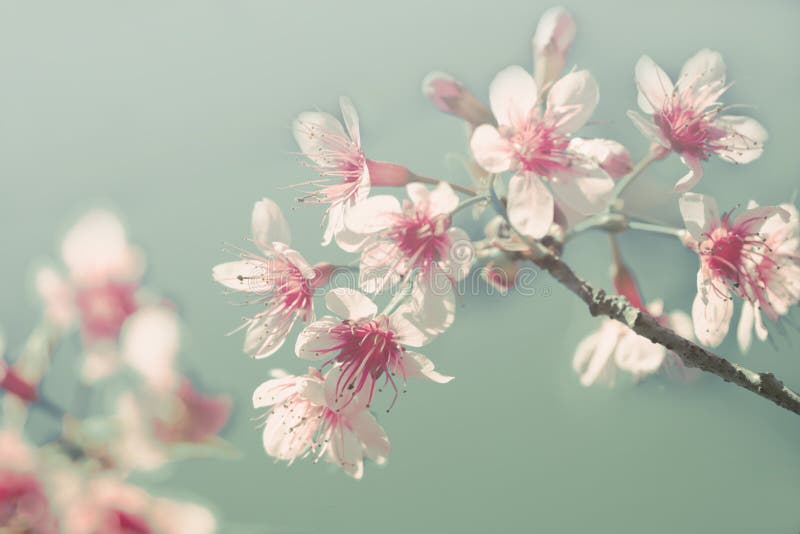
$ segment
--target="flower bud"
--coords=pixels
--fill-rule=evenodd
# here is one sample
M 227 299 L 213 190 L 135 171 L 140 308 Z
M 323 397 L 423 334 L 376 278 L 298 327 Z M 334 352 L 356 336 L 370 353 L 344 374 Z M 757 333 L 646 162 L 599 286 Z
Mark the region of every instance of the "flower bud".
M 613 284 L 618 294 L 624 296 L 631 305 L 648 314 L 648 312 L 634 276 L 622 259 L 616 240 L 612 237 L 611 241 L 612 249 L 613 263 L 611 269 L 611 275 Z
M 422 83 L 422 92 L 440 111 L 460 117 L 475 127 L 481 124 L 494 122 L 493 116 L 487 106 L 480 101 L 459 81 L 450 75 L 442 72 L 432 72 L 425 77 Z
M 620 178 L 630 173 L 633 168 L 630 155 L 627 149 L 621 144 L 612 140 L 597 138 L 593 139 L 573 138 L 570 143 L 570 148 L 593 161 L 608 174 L 611 178 L 616 179 Z
M 535 33 L 532 39 L 532 44 L 534 63 L 534 77 L 540 89 L 555 82 L 560 76 L 566 64 L 566 57 L 576 33 L 576 25 L 570 13 L 561 7 L 555 7 L 546 11 L 540 19 Z

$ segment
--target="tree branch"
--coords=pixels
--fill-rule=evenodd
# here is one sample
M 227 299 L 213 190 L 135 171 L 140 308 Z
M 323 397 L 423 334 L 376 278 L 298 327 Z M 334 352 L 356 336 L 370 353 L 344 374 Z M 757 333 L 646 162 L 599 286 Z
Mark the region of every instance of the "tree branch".
M 606 316 L 624 324 L 640 335 L 671 350 L 688 366 L 697 368 L 715 375 L 727 382 L 731 382 L 760 396 L 787 410 L 800 414 L 800 395 L 785 385 L 771 373 L 759 373 L 740 366 L 680 336 L 670 329 L 661 325 L 652 317 L 642 312 L 633 306 L 622 296 L 608 294 L 602 289 L 594 289 L 589 283 L 577 276 L 573 270 L 557 256 L 540 246 L 529 258 L 537 265 L 548 272 L 564 286 L 585 302 L 593 316 Z
M 800 415 L 800 395 L 786 386 L 772 373 L 759 373 L 740 366 L 678 335 L 672 330 L 661 325 L 652 317 L 629 304 L 623 296 L 607 294 L 603 289 L 597 290 L 578 276 L 559 256 L 562 243 L 556 243 L 551 247 L 543 242 L 530 239 L 515 230 L 509 219 L 505 204 L 496 194 L 493 177 L 489 185 L 489 192 L 493 207 L 504 218 L 507 223 L 529 246 L 531 250 L 521 255 L 549 273 L 559 282 L 586 303 L 592 316 L 606 316 L 624 324 L 640 335 L 672 351 L 689 367 L 697 368 L 717 376 L 727 382 L 733 383 L 758 395 L 785 409 Z

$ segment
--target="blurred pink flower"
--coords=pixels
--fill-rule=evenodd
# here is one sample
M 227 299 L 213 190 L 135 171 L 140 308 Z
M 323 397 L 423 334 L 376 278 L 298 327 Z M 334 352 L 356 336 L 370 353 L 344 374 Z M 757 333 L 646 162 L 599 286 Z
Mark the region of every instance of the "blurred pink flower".
M 546 108 L 542 115 L 539 106 L 539 91 L 533 77 L 520 66 L 511 66 L 497 74 L 490 86 L 490 102 L 498 127 L 486 124 L 477 127 L 472 136 L 470 146 L 476 161 L 486 170 L 493 173 L 511 171 L 515 173 L 509 182 L 508 203 L 508 215 L 515 228 L 529 237 L 540 238 L 546 234 L 554 218 L 554 198 L 543 181 L 549 182 L 560 201 L 586 215 L 594 213 L 603 207 L 603 201 L 613 186 L 613 182 L 600 167 L 584 155 L 570 148 L 569 136 L 585 124 L 597 105 L 599 94 L 596 83 L 587 70 L 571 72 L 556 82 L 548 92 Z
M 579 374 L 581 385 L 590 386 L 597 382 L 603 382 L 613 385 L 618 371 L 630 373 L 635 381 L 665 369 L 677 368 L 684 369 L 681 360 L 662 345 L 653 343 L 648 339 L 639 335 L 622 323 L 611 319 L 604 319 L 599 329 L 580 342 L 575 351 L 573 359 L 573 369 Z M 642 311 L 654 317 L 663 325 L 673 329 L 678 334 L 689 339 L 693 339 L 691 321 L 684 312 L 674 312 L 668 315 L 663 315 L 663 302 L 655 301 Z
M 376 388 L 390 385 L 395 393 L 391 406 L 395 403 L 399 392 L 398 382 L 402 379 L 403 388 L 408 377 L 418 377 L 441 383 L 449 382 L 453 378 L 439 374 L 429 359 L 418 353 L 407 350 L 406 346 L 419 347 L 429 342 L 433 336 L 431 332 L 438 332 L 442 325 L 436 324 L 451 318 L 435 313 L 427 313 L 409 304 L 400 305 L 393 313 L 379 315 L 376 304 L 359 291 L 346 288 L 336 288 L 326 294 L 326 303 L 329 310 L 339 317 L 326 316 L 306 327 L 298 337 L 295 350 L 298 357 L 309 360 L 325 360 L 323 366 L 333 365 L 342 370 L 335 385 L 336 398 L 348 397 L 343 401 L 346 405 L 365 390 L 366 403 L 371 404 Z M 383 377 L 383 386 L 378 386 L 378 382 Z
M 265 198 L 255 204 L 252 214 L 252 227 L 253 241 L 261 250 L 261 254 L 242 253 L 243 260 L 219 264 L 213 268 L 213 277 L 217 282 L 231 289 L 248 294 L 252 297 L 249 303 L 261 303 L 265 309 L 247 320 L 243 326 L 247 328 L 245 351 L 257 358 L 263 358 L 276 352 L 283 344 L 292 327 L 298 319 L 307 322 L 313 319 L 313 289 L 328 282 L 332 267 L 328 264 L 322 264 L 312 267 L 299 252 L 289 248 L 290 238 L 289 226 L 277 204 L 273 201 Z
M 2 429 L 0 433 L 0 531 L 12 533 L 47 534 L 55 534 L 59 532 L 57 519 L 53 513 L 44 485 L 37 472 L 37 461 L 32 451 L 17 432 L 9 429 Z
M 176 501 L 152 496 L 140 488 L 108 476 L 101 476 L 88 480 L 81 481 L 75 476 L 71 476 L 63 481 L 61 498 L 64 516 L 63 530 L 65 534 L 127 534 L 131 533 L 146 534 L 210 534 L 216 531 L 216 520 L 209 510 L 196 504 Z
M 675 192 L 686 192 L 693 188 L 703 175 L 701 162 L 714 154 L 731 163 L 749 163 L 761 156 L 768 132 L 754 119 L 744 116 L 721 114 L 728 109 L 718 100 L 731 85 L 726 85 L 726 65 L 718 52 L 705 49 L 698 52 L 685 63 L 675 86 L 667 75 L 649 56 L 642 56 L 636 64 L 635 73 L 639 108 L 651 117 L 647 120 L 635 111 L 629 111 L 628 115 L 643 135 L 664 149 L 671 150 L 678 154 L 690 171 L 675 184 Z
M 127 317 L 137 309 L 136 296 L 144 266 L 143 254 L 128 242 L 124 228 L 115 214 L 102 210 L 93 210 L 82 216 L 64 237 L 61 248 L 62 258 L 68 273 L 66 277 L 49 267 L 41 268 L 36 277 L 37 288 L 45 303 L 47 317 L 58 326 L 65 327 L 77 320 L 86 343 L 115 339 Z
M 327 460 L 338 465 L 348 474 L 359 480 L 363 475 L 363 459 L 365 455 L 378 464 L 384 464 L 390 452 L 390 444 L 384 431 L 366 407 L 366 400 L 362 397 L 344 403 L 336 393 L 339 369 L 331 370 L 325 378 L 316 369 L 310 368 L 306 376 L 293 376 L 274 371 L 275 378 L 264 383 L 255 390 L 253 397 L 254 408 L 270 408 L 265 417 L 263 436 L 263 442 L 266 453 L 278 459 L 287 461 L 291 464 L 295 459 L 313 454 L 316 461 L 325 456 Z

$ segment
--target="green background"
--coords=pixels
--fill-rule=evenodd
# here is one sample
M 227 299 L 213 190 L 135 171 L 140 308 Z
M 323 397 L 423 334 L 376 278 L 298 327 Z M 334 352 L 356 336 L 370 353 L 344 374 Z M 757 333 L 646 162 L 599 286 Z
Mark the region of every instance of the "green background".
M 378 415 L 392 439 L 393 455 L 385 468 L 368 465 L 365 479 L 357 483 L 327 465 L 299 462 L 289 468 L 264 456 L 249 397 L 273 366 L 302 371 L 289 344 L 269 360 L 251 361 L 241 351 L 242 336 L 223 337 L 242 314 L 210 279 L 211 265 L 231 258 L 221 248 L 247 237 L 252 202 L 267 195 L 290 207 L 294 193 L 283 188 L 310 176 L 297 162 L 289 125 L 296 112 L 317 108 L 335 111 L 338 94 L 350 95 L 361 114 L 364 144 L 371 157 L 405 163 L 420 173 L 466 180 L 447 169 L 444 153 L 464 150 L 463 126 L 438 112 L 420 95 L 419 82 L 430 69 L 451 71 L 483 97 L 494 73 L 510 63 L 531 67 L 529 42 L 539 16 L 550 4 L 531 1 L 275 2 L 265 1 L 4 1 L 0 2 L 0 236 L 2 242 L 0 320 L 11 345 L 19 344 L 40 313 L 31 288 L 31 266 L 57 253 L 58 237 L 83 209 L 99 204 L 117 207 L 149 258 L 148 284 L 177 300 L 186 323 L 183 360 L 210 389 L 234 394 L 239 407 L 225 436 L 243 451 L 239 460 L 189 460 L 144 481 L 152 488 L 194 497 L 212 506 L 226 522 L 222 532 L 328 533 L 489 532 L 599 532 L 618 533 L 797 532 L 800 527 L 800 419 L 747 392 L 708 376 L 690 385 L 658 380 L 583 389 L 569 366 L 575 344 L 599 324 L 574 297 L 542 275 L 534 297 L 465 296 L 453 328 L 423 351 L 456 380 L 446 386 L 415 382 L 392 413 Z M 735 84 L 725 101 L 756 105 L 749 112 L 764 123 L 771 135 L 761 160 L 738 168 L 713 159 L 697 191 L 715 194 L 724 208 L 752 198 L 764 204 L 788 200 L 798 184 L 797 105 L 800 2 L 569 1 L 580 28 L 570 61 L 591 70 L 602 88 L 600 105 L 584 135 L 613 137 L 629 145 L 636 158 L 647 146 L 623 113 L 636 105 L 632 65 L 646 52 L 674 76 L 685 59 L 704 46 L 722 51 Z M 697 260 L 669 239 L 625 235 L 622 245 L 649 298 L 664 297 L 668 309 L 690 309 Z M 741 357 L 731 335 L 719 352 L 756 369 L 769 370 L 800 388 L 799 336 L 792 328 Z M 575 240 L 566 256 L 581 274 L 607 288 L 608 253 L 605 237 L 595 234 Z M 301 208 L 288 212 L 297 247 L 312 261 L 344 256 L 319 247 L 319 209 Z M 666 185 L 685 172 L 673 156 L 643 180 Z M 675 197 L 649 195 L 663 216 L 676 217 Z M 59 377 L 45 384 L 58 394 Z

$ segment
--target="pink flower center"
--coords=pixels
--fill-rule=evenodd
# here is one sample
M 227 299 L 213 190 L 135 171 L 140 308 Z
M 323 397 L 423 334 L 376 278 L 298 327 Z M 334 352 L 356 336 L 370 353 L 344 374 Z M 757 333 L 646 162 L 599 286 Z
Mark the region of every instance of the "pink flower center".
M 111 282 L 104 285 L 95 286 L 82 289 L 78 292 L 76 299 L 81 316 L 81 324 L 84 335 L 91 339 L 117 338 L 124 321 L 138 308 L 135 297 L 137 285 Z
M 348 390 L 352 397 L 346 401 L 345 405 L 366 387 L 369 387 L 368 405 L 372 402 L 378 377 L 385 376 L 384 385 L 390 384 L 396 393 L 392 405 L 396 401 L 398 390 L 394 377 L 395 368 L 402 372 L 402 357 L 404 349 L 395 338 L 395 333 L 390 329 L 388 316 L 380 315 L 374 319 L 361 323 L 356 323 L 348 320 L 334 327 L 329 333 L 337 342 L 323 353 L 339 353 L 326 362 L 324 366 L 337 362 L 341 364 L 341 371 L 335 389 L 337 398 L 343 397 Z
M 724 148 L 717 142 L 727 135 L 726 131 L 715 126 L 714 121 L 719 111 L 717 107 L 709 111 L 698 110 L 691 102 L 689 97 L 676 94 L 664 108 L 656 112 L 653 118 L 655 123 L 669 142 L 672 150 L 680 154 L 689 154 L 701 159 L 708 159 L 709 155 Z
M 759 300 L 765 286 L 761 265 L 774 265 L 774 260 L 768 255 L 769 249 L 763 236 L 746 230 L 751 221 L 745 221 L 735 226 L 730 223 L 730 212 L 722 218 L 720 226 L 705 234 L 706 240 L 700 243 L 698 250 L 705 268 L 711 272 L 715 279 L 722 281 L 732 292 L 750 300 Z
M 145 519 L 139 516 L 117 509 L 108 511 L 102 530 L 98 530 L 96 534 L 152 534 L 153 532 Z
M 406 205 L 403 213 L 396 216 L 390 228 L 384 233 L 384 237 L 395 243 L 408 264 L 428 272 L 434 263 L 438 261 L 447 260 L 450 242 L 447 232 L 451 224 L 450 217 L 445 215 L 430 216 L 425 210 L 416 209 L 412 206 Z
M 513 157 L 517 164 L 517 168 L 544 177 L 553 176 L 570 167 L 571 163 L 571 157 L 568 150 L 569 140 L 546 122 L 532 117 L 527 121 L 515 126 L 501 126 L 499 131 L 511 144 L 513 148 Z

